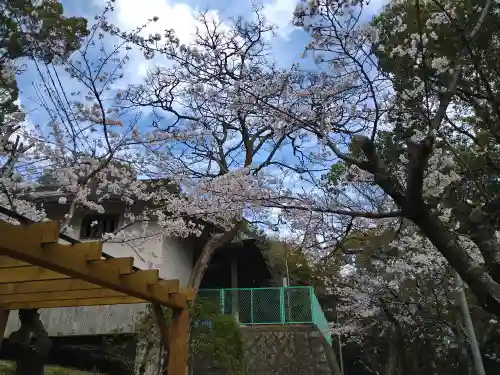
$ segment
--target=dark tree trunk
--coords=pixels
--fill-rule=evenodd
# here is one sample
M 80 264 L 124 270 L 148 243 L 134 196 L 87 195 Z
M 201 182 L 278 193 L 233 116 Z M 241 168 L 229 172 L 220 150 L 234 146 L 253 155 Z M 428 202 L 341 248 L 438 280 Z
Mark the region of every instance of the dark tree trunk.
M 12 333 L 9 338 L 15 348 L 16 364 L 16 375 L 44 375 L 44 364 L 51 346 L 51 342 L 45 329 L 39 317 L 37 308 L 28 310 L 19 310 L 19 317 L 21 324 L 20 329 Z

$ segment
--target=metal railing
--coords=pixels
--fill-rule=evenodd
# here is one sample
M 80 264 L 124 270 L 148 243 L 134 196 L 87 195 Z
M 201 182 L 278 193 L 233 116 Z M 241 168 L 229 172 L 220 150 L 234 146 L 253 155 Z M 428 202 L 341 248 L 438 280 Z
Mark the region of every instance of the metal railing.
M 214 305 L 220 313 L 234 316 L 242 325 L 301 324 L 314 324 L 331 345 L 331 337 L 327 320 L 312 287 L 306 286 L 304 287 L 280 287 L 258 288 L 218 289 L 201 289 L 197 297 L 202 301 L 207 301 Z

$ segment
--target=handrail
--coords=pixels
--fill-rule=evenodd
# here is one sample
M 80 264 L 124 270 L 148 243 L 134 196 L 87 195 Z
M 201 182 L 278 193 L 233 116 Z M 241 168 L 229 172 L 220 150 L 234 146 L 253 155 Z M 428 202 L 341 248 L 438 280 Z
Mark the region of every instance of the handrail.
M 316 326 L 326 340 L 331 344 L 331 337 L 327 320 L 316 296 L 312 286 L 290 286 L 285 287 L 243 288 L 203 289 L 198 293 L 200 298 L 213 302 L 216 309 L 223 314 L 232 315 L 243 325 L 300 325 L 312 324 Z M 236 303 L 233 306 L 233 297 Z

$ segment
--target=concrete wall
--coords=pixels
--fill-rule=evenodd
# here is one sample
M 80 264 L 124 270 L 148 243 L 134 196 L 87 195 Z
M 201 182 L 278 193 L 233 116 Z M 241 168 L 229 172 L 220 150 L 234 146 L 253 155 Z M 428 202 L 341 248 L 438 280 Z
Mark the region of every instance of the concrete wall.
M 295 326 L 248 326 L 242 328 L 244 340 L 244 360 L 245 364 L 244 375 L 339 375 L 339 371 L 337 361 L 332 349 L 317 329 L 312 326 Z M 216 370 L 208 358 L 195 359 L 196 365 L 194 375 L 231 375 L 224 371 Z
M 125 305 L 81 307 L 76 307 L 45 309 L 40 309 L 40 316 L 42 321 L 50 336 L 88 335 L 110 333 L 119 331 L 126 333 L 134 332 L 134 328 L 136 320 L 145 309 L 147 304 L 123 304 Z M 20 323 L 17 315 L 17 311 L 11 311 L 5 333 L 5 337 L 19 328 Z

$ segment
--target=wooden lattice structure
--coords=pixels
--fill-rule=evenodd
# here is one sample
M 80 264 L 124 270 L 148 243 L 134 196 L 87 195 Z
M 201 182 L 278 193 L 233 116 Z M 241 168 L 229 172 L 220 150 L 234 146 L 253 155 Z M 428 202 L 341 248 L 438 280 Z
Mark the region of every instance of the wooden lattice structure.
M 160 280 L 158 270 L 137 270 L 133 265 L 133 257 L 104 259 L 100 242 L 77 243 L 68 245 L 58 243 L 60 236 L 60 224 L 54 221 L 29 225 L 13 225 L 0 220 L 0 337 L 2 339 L 10 310 L 62 307 L 109 305 L 152 302 L 154 312 L 162 334 L 162 341 L 168 349 L 168 375 L 185 375 L 187 362 L 189 317 L 188 302 L 192 297 L 192 292 L 179 290 L 179 280 Z M 169 330 L 160 306 L 167 306 L 173 310 L 171 326 Z

